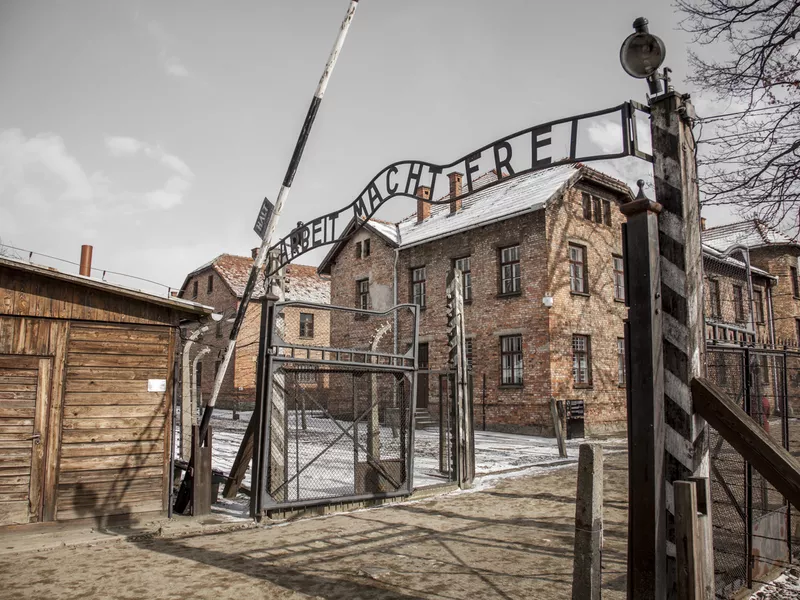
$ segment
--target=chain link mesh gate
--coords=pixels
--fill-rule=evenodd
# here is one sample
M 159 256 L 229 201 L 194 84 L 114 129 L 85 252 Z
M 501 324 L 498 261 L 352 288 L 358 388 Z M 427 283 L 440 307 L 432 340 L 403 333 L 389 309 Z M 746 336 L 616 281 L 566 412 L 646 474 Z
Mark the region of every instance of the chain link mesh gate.
M 362 310 L 297 302 L 276 303 L 271 368 L 267 393 L 268 440 L 267 491 L 272 508 L 286 508 L 407 495 L 413 491 L 414 413 L 417 361 L 418 308 L 414 305 L 400 305 L 385 312 Z

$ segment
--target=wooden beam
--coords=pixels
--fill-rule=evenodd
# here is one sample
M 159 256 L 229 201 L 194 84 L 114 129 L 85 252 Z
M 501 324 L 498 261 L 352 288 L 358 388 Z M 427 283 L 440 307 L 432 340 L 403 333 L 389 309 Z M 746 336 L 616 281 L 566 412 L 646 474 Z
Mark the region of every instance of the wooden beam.
M 700 533 L 698 525 L 696 483 L 688 481 L 675 481 L 674 488 L 676 532 L 677 588 L 678 598 L 689 600 L 701 600 L 703 596 L 702 570 L 699 539 Z
M 748 415 L 718 387 L 705 378 L 695 378 L 692 382 L 692 396 L 695 410 L 780 493 L 796 508 L 800 510 L 800 463 L 787 451 L 778 444 Z
M 251 415 L 249 423 L 238 451 L 223 492 L 223 497 L 229 499 L 235 498 L 240 488 L 248 467 L 253 455 L 256 420 L 253 416 L 255 412 Z

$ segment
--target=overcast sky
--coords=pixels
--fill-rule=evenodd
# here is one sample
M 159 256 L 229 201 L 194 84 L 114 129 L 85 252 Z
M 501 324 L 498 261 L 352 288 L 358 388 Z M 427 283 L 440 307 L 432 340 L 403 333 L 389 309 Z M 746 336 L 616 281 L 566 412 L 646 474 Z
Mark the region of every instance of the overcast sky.
M 0 0 L 0 237 L 4 243 L 77 262 L 81 243 L 94 244 L 94 266 L 180 286 L 185 274 L 223 252 L 245 254 L 260 241 L 251 230 L 263 196 L 275 199 L 308 105 L 348 4 L 347 0 L 308 0 L 240 2 L 143 2 Z M 631 98 L 645 102 L 646 85 L 625 75 L 618 63 L 619 47 L 637 16 L 647 16 L 652 31 L 664 39 L 676 84 L 683 92 L 688 36 L 676 29 L 679 18 L 665 0 L 601 0 L 541 3 L 528 0 L 362 0 L 321 108 L 279 228 L 282 235 L 296 224 L 349 203 L 381 168 L 401 158 L 447 163 L 497 138 L 541 122 L 612 106 Z M 396 219 L 413 211 L 411 200 L 400 199 L 382 208 L 378 217 Z M 601 166 L 633 183 L 646 163 Z M 74 271 L 73 267 L 34 256 L 34 260 Z M 301 260 L 315 265 L 324 253 L 318 252 Z M 710 221 L 723 222 L 731 217 L 710 212 Z

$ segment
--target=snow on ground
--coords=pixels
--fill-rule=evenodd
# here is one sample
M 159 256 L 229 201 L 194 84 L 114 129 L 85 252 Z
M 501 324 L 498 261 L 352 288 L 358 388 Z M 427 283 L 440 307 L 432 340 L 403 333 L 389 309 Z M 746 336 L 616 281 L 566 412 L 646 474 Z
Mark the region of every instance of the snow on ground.
M 789 570 L 776 579 L 766 584 L 759 590 L 750 596 L 750 600 L 795 600 L 800 598 L 800 569 L 792 566 Z
M 287 488 L 287 501 L 355 494 L 355 464 L 364 462 L 367 443 L 366 423 L 360 422 L 358 428 L 358 448 L 354 448 L 353 439 L 343 431 L 352 432 L 352 422 L 331 420 L 317 412 L 307 411 L 305 431 L 301 426 L 301 415 L 289 412 L 290 436 L 287 450 L 290 482 Z M 519 470 L 538 465 L 544 468 L 553 468 L 577 461 L 578 446 L 584 440 L 571 440 L 567 442 L 568 459 L 559 458 L 555 439 L 494 432 L 475 431 L 476 474 L 481 475 Z M 212 419 L 213 443 L 212 458 L 214 468 L 229 474 L 252 412 L 241 412 L 239 420 L 234 421 L 230 410 L 216 409 Z M 439 434 L 437 427 L 414 431 L 414 489 L 448 482 L 448 475 L 439 471 Z M 385 460 L 400 460 L 401 440 L 398 432 L 381 425 L 380 432 L 381 458 Z M 602 442 L 611 449 L 625 449 L 626 440 L 615 439 Z M 250 487 L 249 468 L 243 485 Z M 300 431 L 300 436 L 292 435 L 294 431 Z

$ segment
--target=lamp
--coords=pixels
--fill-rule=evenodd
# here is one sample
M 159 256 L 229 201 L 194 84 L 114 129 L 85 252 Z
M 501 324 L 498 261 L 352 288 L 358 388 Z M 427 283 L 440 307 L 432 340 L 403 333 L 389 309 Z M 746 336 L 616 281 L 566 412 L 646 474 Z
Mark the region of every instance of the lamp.
M 552 308 L 553 304 L 554 304 L 554 300 L 552 296 L 549 292 L 546 292 L 543 298 L 542 297 L 542 302 L 545 308 L 549 309 Z
M 659 37 L 649 33 L 647 18 L 639 17 L 633 23 L 634 33 L 628 36 L 624 41 L 620 49 L 620 62 L 624 70 L 632 77 L 647 80 L 651 95 L 656 95 L 662 93 L 662 88 L 659 77 L 656 73 L 664 61 L 666 53 L 665 45 Z

